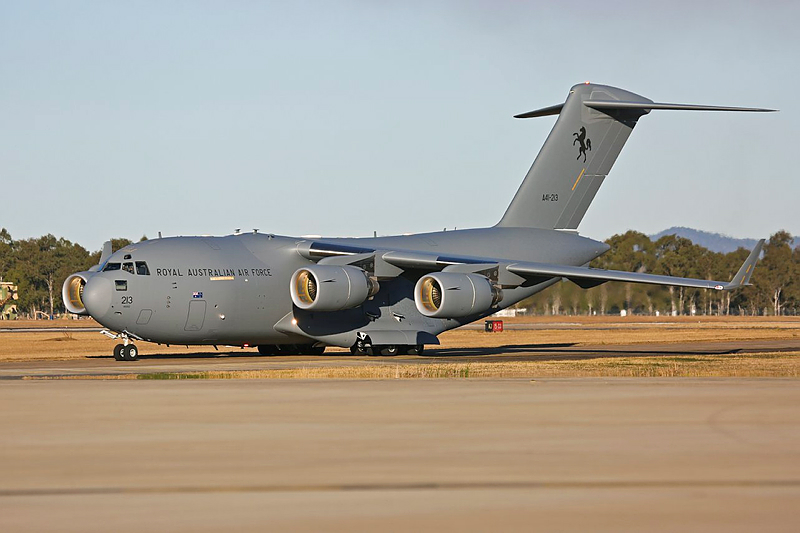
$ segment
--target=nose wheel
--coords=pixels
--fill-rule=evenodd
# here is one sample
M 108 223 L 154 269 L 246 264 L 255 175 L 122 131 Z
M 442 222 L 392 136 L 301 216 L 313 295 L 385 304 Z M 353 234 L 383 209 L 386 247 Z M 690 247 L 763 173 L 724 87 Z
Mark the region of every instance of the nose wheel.
M 138 360 L 139 354 L 138 348 L 130 341 L 131 337 L 137 338 L 139 340 L 143 340 L 140 338 L 132 335 L 126 331 L 116 333 L 103 329 L 100 333 L 111 339 L 122 339 L 123 343 L 116 345 L 113 351 L 114 359 L 118 361 L 133 361 Z
M 133 344 L 123 345 L 125 344 L 117 344 L 114 349 L 113 353 L 115 360 L 120 361 L 133 361 L 138 360 L 138 354 L 139 356 L 138 348 Z

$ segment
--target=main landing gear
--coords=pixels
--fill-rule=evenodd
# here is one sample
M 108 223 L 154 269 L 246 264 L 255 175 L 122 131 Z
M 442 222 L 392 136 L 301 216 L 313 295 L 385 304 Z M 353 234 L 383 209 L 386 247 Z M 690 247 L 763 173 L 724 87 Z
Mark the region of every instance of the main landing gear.
M 282 345 L 257 345 L 258 351 L 261 355 L 322 355 L 325 350 L 325 346 L 302 345 L 292 344 L 284 344 Z
M 353 355 L 368 356 L 384 356 L 388 357 L 400 355 L 422 355 L 424 351 L 424 345 L 365 345 L 358 341 L 350 350 Z

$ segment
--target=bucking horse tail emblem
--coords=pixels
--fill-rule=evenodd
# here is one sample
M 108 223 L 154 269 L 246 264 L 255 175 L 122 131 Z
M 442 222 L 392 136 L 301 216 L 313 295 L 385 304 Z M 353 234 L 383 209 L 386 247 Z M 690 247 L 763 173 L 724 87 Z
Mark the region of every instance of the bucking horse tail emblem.
M 582 126 L 578 132 L 572 134 L 576 137 L 573 141 L 573 146 L 577 143 L 579 143 L 579 153 L 576 159 L 580 159 L 581 155 L 583 155 L 585 164 L 587 157 L 587 150 L 592 151 L 591 140 L 586 137 L 587 133 L 585 127 Z

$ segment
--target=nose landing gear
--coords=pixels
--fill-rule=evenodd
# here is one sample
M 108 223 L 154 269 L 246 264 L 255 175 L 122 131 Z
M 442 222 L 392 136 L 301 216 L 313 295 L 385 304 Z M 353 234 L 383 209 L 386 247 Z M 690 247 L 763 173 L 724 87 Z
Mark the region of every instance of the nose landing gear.
M 114 347 L 113 354 L 115 360 L 120 361 L 137 361 L 139 356 L 138 347 L 130 341 L 130 337 L 126 332 L 118 333 L 113 333 L 107 330 L 104 330 L 100 333 L 112 339 L 122 339 L 123 343 L 118 344 Z
M 133 344 L 128 344 L 127 346 L 123 344 L 117 344 L 114 349 L 114 356 L 115 360 L 120 361 L 133 361 L 138 360 L 138 348 Z

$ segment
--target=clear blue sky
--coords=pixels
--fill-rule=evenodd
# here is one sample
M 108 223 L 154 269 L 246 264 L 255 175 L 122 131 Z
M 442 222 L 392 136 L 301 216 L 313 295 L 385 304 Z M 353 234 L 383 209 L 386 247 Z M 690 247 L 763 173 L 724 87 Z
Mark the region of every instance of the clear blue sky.
M 511 115 L 563 101 L 571 85 L 585 80 L 623 87 L 658 101 L 773 107 L 782 111 L 774 114 L 654 112 L 641 120 L 578 230 L 597 239 L 631 228 L 650 233 L 678 224 L 743 237 L 762 237 L 782 228 L 800 233 L 800 180 L 796 171 L 800 140 L 797 89 L 800 69 L 800 2 L 364 2 L 4 2 L 0 3 L 0 177 L 3 193 L 0 222 L 16 239 L 53 233 L 95 250 L 111 236 L 229 234 L 237 227 L 291 235 L 361 236 L 485 226 L 499 220 L 556 119 L 514 120 Z

